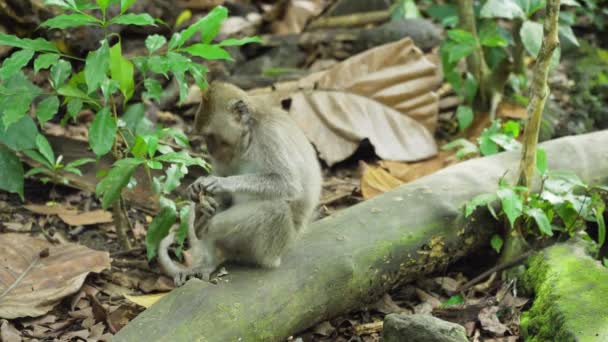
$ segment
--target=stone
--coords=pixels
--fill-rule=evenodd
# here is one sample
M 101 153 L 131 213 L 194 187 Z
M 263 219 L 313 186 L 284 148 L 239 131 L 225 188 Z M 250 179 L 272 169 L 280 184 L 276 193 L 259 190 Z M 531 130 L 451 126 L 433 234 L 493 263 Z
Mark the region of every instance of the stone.
M 384 342 L 445 342 L 468 342 L 464 326 L 449 322 L 427 315 L 390 314 L 385 317 L 382 337 Z

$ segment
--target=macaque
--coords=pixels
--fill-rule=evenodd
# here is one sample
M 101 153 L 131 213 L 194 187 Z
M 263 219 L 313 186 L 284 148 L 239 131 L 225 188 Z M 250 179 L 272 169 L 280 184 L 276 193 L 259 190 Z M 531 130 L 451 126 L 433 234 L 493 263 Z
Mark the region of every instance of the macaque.
M 176 263 L 168 256 L 168 249 L 174 241 L 174 231 L 164 238 L 159 247 L 159 262 L 166 273 L 173 278 L 177 286 L 182 284 L 192 275 L 208 280 L 212 272 L 221 264 L 227 261 L 249 264 L 267 268 L 275 268 L 281 264 L 281 256 L 307 225 L 319 201 L 321 186 L 321 173 L 315 150 L 299 128 L 286 112 L 249 96 L 246 92 L 232 85 L 214 82 L 204 94 L 203 102 L 195 119 L 195 130 L 201 133 L 211 157 L 214 174 L 197 179 L 188 189 L 191 199 L 203 194 L 198 220 L 195 216 L 195 205 L 191 203 L 188 237 L 193 264 L 188 268 Z

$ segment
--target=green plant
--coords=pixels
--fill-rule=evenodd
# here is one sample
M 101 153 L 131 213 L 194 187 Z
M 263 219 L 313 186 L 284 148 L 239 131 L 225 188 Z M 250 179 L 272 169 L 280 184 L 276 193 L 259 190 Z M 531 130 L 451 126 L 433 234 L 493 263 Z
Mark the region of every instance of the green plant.
M 40 179 L 45 183 L 50 181 L 67 184 L 68 180 L 62 175 L 62 171 L 82 176 L 82 174 L 78 167 L 87 163 L 94 162 L 96 160 L 89 158 L 83 158 L 67 163 L 66 165 L 62 164 L 63 156 L 55 157 L 54 153 L 47 139 L 42 134 L 38 134 L 35 141 L 36 145 L 36 149 L 32 149 L 24 150 L 23 153 L 40 164 L 41 166 L 30 169 L 25 175 L 25 177 L 41 174 L 45 176 Z
M 154 126 L 144 116 L 143 100 L 160 101 L 163 89 L 161 80 L 173 78 L 179 85 L 179 101 L 183 102 L 192 81 L 202 88 L 206 87 L 206 67 L 191 58 L 233 60 L 224 47 L 259 42 L 260 38 L 227 39 L 216 43 L 212 42 L 228 14 L 226 8 L 219 6 L 188 27 L 172 34 L 169 40 L 158 34 L 148 36 L 145 41 L 147 55 L 126 58 L 123 53 L 120 35 L 108 31 L 111 25 L 167 25 L 145 13 L 137 14 L 127 12 L 136 0 L 46 0 L 44 4 L 58 7 L 65 12 L 44 22 L 39 26 L 49 29 L 62 29 L 89 26 L 99 27 L 105 34 L 96 50 L 88 52 L 85 59 L 64 54 L 52 43 L 44 39 L 24 39 L 0 32 L 0 44 L 15 47 L 16 51 L 4 61 L 0 69 L 0 131 L 0 167 L 4 176 L 0 183 L 0 189 L 19 194 L 23 199 L 23 176 L 41 173 L 50 176 L 49 180 L 57 180 L 61 171 L 79 173 L 77 167 L 90 160 L 81 160 L 62 165 L 61 158 L 55 159 L 49 144 L 38 131 L 37 123 L 27 114 L 34 103 L 37 122 L 41 125 L 58 115 L 60 107 L 65 107 L 64 123 L 73 118 L 84 108 L 92 110 L 95 116 L 89 130 L 89 145 L 98 158 L 111 152 L 117 160 L 110 170 L 98 170 L 104 177 L 97 185 L 96 192 L 104 208 L 114 207 L 115 218 L 124 213 L 121 197 L 123 188 L 133 184 L 132 176 L 138 167 L 144 169 L 159 200 L 161 210 L 150 225 L 146 240 L 149 258 L 155 258 L 157 243 L 185 211 L 168 196 L 177 187 L 190 166 L 208 167 L 204 160 L 190 156 L 185 149 L 189 144 L 187 137 L 179 130 Z M 22 70 L 33 60 L 34 73 L 49 69 L 48 91 L 33 84 Z M 23 153 L 43 165 L 24 174 L 18 158 Z M 111 17 L 108 9 L 111 5 L 119 8 L 118 15 Z M 152 176 L 152 170 L 164 170 L 164 176 Z M 125 227 L 117 222 L 117 231 Z M 80 71 L 78 65 L 84 62 L 84 68 Z M 199 37 L 198 42 L 191 42 L 195 36 Z M 129 247 L 126 239 L 122 247 Z
M 521 143 L 515 139 L 519 138 L 520 130 L 520 123 L 516 121 L 510 120 L 503 123 L 499 120 L 494 120 L 490 127 L 484 129 L 477 140 L 477 145 L 466 139 L 460 138 L 442 146 L 442 150 L 456 150 L 456 158 L 463 159 L 480 155 L 485 156 L 495 154 L 501 151 L 521 150 Z
M 536 236 L 541 237 L 553 236 L 555 232 L 571 235 L 587 228 L 586 222 L 593 222 L 598 225 L 597 244 L 602 247 L 606 240 L 606 226 L 603 215 L 606 208 L 601 192 L 608 192 L 608 188 L 600 186 L 590 186 L 586 184 L 575 174 L 569 172 L 551 171 L 547 170 L 547 161 L 546 154 L 542 151 L 537 159 L 537 169 L 541 176 L 541 190 L 537 193 L 530 193 L 528 188 L 509 184 L 504 178 L 499 181 L 499 186 L 496 192 L 478 195 L 466 203 L 464 210 L 467 218 L 479 207 L 484 205 L 497 220 L 505 220 L 511 229 L 515 228 L 515 223 L 519 220 L 524 223 L 519 226 L 525 230 L 520 232 L 524 237 Z M 503 239 L 498 235 L 493 235 L 491 243 L 492 247 L 499 253 L 503 244 Z M 495 202 L 500 202 L 500 209 L 496 211 Z
M 521 77 L 525 77 L 524 57 L 526 53 L 535 58 L 539 55 L 543 33 L 542 24 L 535 20 L 537 12 L 545 6 L 544 0 L 487 0 L 481 6 L 474 5 L 472 1 L 461 0 L 458 7 L 451 5 L 436 5 L 428 10 L 429 15 L 439 19 L 447 27 L 460 26 L 447 31 L 447 37 L 440 49 L 443 70 L 446 78 L 460 98 L 462 104 L 457 110 L 457 118 L 462 131 L 472 123 L 474 110 L 489 110 L 492 119 L 494 119 L 497 106 L 502 99 L 505 85 L 513 85 L 514 79 L 521 83 Z M 561 13 L 560 18 L 559 34 L 562 40 L 578 47 L 578 42 L 571 28 L 573 11 Z M 520 93 L 521 88 L 515 88 L 512 95 L 520 102 L 526 102 Z M 461 74 L 458 64 L 462 59 L 467 59 L 467 70 Z M 562 1 L 562 5 L 573 7 L 580 6 L 575 0 Z M 559 62 L 560 54 L 559 49 L 553 56 L 553 65 Z M 505 20 L 511 21 L 509 30 L 499 22 Z

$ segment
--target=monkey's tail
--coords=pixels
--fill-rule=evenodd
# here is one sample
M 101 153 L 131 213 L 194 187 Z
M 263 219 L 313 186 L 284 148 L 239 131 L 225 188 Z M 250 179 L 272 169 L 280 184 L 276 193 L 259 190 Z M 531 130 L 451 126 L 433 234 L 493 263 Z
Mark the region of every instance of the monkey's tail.
M 168 235 L 160 242 L 158 250 L 158 260 L 161 267 L 165 274 L 174 279 L 177 275 L 186 271 L 186 268 L 180 264 L 174 262 L 169 255 L 168 251 L 171 245 L 175 240 L 175 232 L 172 228 Z

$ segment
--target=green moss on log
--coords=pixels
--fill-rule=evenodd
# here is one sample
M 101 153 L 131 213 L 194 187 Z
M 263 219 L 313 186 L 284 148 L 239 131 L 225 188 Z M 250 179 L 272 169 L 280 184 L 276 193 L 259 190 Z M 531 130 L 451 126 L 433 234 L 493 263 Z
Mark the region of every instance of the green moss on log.
M 584 246 L 580 242 L 557 245 L 549 248 L 543 253 L 534 257 L 524 279 L 525 286 L 534 290 L 535 296 L 533 306 L 521 321 L 522 329 L 528 335 L 526 341 L 538 342 L 543 341 L 608 341 L 608 308 L 605 301 L 608 296 L 608 270 L 595 260 L 586 254 Z

